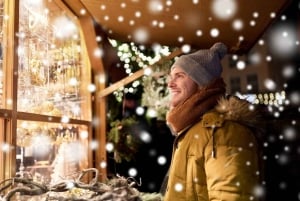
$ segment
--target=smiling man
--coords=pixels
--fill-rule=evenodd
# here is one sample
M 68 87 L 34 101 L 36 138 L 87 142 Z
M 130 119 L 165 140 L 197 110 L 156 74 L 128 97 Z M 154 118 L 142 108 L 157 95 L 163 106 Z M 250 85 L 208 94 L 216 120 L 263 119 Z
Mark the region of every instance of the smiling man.
M 242 201 L 257 200 L 258 196 L 254 193 L 259 184 L 260 174 L 257 140 L 255 136 L 256 132 L 255 121 L 257 117 L 256 111 L 252 110 L 249 103 L 232 96 L 225 97 L 225 84 L 221 76 L 222 70 L 221 59 L 227 54 L 227 47 L 222 43 L 216 43 L 209 49 L 200 50 L 194 53 L 182 56 L 177 59 L 171 68 L 168 86 L 171 94 L 170 109 L 166 117 L 167 123 L 175 137 L 173 148 L 173 153 L 166 187 L 163 191 L 165 201 L 215 201 L 219 200 L 226 201 Z

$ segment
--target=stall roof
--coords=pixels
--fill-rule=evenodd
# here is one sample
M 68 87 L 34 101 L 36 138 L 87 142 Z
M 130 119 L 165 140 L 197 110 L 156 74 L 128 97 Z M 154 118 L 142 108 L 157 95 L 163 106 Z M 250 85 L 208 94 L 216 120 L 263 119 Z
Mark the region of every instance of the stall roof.
M 286 0 L 252 0 L 250 1 L 240 0 L 157 0 L 75 0 L 64 0 L 64 3 L 79 17 L 83 15 L 83 11 L 87 11 L 102 28 L 106 33 L 108 37 L 124 42 L 128 42 L 132 41 L 139 44 L 149 45 L 156 44 L 178 47 L 187 44 L 194 48 L 208 48 L 215 42 L 220 41 L 224 42 L 229 48 L 231 53 L 241 54 L 249 51 L 269 26 L 287 6 L 292 1 Z

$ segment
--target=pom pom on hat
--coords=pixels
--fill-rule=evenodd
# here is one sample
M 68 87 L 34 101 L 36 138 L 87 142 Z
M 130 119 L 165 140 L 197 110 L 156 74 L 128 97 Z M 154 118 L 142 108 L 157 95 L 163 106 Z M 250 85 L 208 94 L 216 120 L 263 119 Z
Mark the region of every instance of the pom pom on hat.
M 221 76 L 222 70 L 221 60 L 227 53 L 227 48 L 225 44 L 218 42 L 213 45 L 210 49 L 203 49 L 187 55 L 183 55 L 178 58 L 172 66 L 172 68 L 179 67 L 189 76 L 200 86 L 204 86 L 213 80 Z

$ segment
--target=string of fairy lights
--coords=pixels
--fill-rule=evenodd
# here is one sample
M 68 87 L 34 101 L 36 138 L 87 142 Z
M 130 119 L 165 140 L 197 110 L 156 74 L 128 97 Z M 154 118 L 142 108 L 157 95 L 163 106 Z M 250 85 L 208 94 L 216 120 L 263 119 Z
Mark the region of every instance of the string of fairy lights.
M 170 48 L 166 46 L 154 45 L 151 52 L 151 56 L 144 53 L 146 51 L 146 47 L 141 45 L 137 46 L 133 43 L 119 43 L 115 40 L 111 39 L 110 42 L 117 50 L 117 54 L 123 64 L 126 73 L 130 76 L 135 72 L 140 69 L 149 67 L 149 66 L 154 64 L 161 59 L 161 58 L 170 54 Z M 133 94 L 138 92 L 139 87 L 143 85 L 143 78 L 134 81 L 126 86 L 124 86 L 113 92 L 114 96 L 116 97 L 117 101 L 121 102 L 123 98 L 124 94 L 131 93 Z M 150 72 L 144 76 L 150 76 L 152 72 Z

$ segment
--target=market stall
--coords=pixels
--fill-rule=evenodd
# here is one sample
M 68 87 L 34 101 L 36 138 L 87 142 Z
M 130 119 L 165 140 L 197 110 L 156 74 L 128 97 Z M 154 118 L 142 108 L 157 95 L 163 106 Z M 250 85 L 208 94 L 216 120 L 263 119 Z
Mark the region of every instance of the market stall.
M 35 181 L 53 184 L 68 179 L 81 178 L 82 171 L 92 168 L 92 172 L 98 177 L 89 176 L 83 181 L 96 180 L 91 186 L 98 185 L 97 181 L 104 181 L 107 175 L 106 128 L 107 109 L 106 98 L 111 93 L 145 75 L 146 71 L 163 61 L 172 59 L 185 51 L 187 45 L 189 50 L 208 47 L 214 42 L 222 40 L 229 46 L 230 53 L 241 54 L 249 51 L 266 29 L 287 6 L 290 1 L 262 2 L 258 0 L 246 3 L 238 1 L 221 16 L 216 16 L 217 9 L 224 4 L 211 6 L 211 1 L 192 1 L 188 2 L 176 1 L 151 1 L 146 5 L 141 1 L 118 1 L 72 0 L 32 1 L 20 0 L 16 1 L 2 0 L 0 12 L 1 45 L 0 106 L 0 143 L 3 150 L 0 154 L 0 180 L 10 179 L 16 176 L 24 177 L 29 172 Z M 132 73 L 127 78 L 115 64 L 118 57 L 109 43 L 110 38 L 123 42 L 132 42 L 149 48 L 154 44 L 170 46 L 174 51 L 159 60 L 155 63 Z M 106 78 L 111 77 L 110 83 Z

